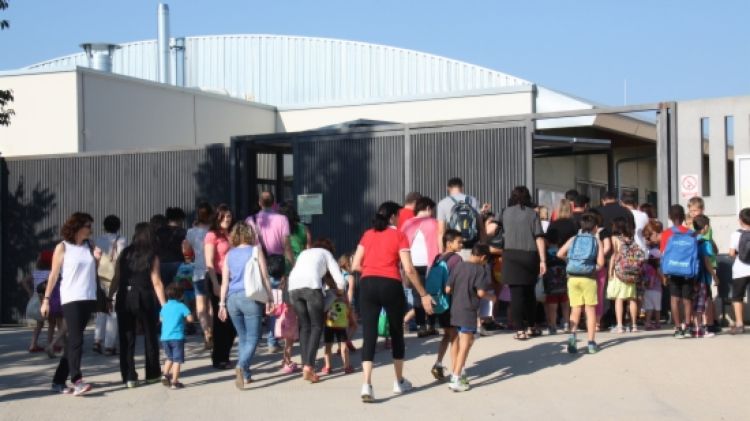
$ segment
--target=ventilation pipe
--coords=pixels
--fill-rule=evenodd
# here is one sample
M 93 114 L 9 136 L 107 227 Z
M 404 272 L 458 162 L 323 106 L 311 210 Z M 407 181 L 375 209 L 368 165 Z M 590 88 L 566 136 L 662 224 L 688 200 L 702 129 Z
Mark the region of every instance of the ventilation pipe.
M 112 72 L 112 63 L 113 55 L 115 50 L 121 48 L 121 47 L 115 44 L 105 43 L 84 43 L 79 46 L 84 50 L 89 62 L 89 67 L 93 69 L 105 72 Z
M 170 83 L 170 72 L 169 68 L 170 60 L 170 54 L 169 43 L 170 39 L 169 30 L 169 6 L 163 2 L 158 5 L 157 18 L 158 22 L 157 23 L 158 28 L 157 41 L 158 67 L 158 81 L 162 83 Z
M 179 37 L 172 40 L 171 48 L 174 52 L 175 65 L 174 72 L 174 84 L 177 86 L 185 86 L 185 37 Z

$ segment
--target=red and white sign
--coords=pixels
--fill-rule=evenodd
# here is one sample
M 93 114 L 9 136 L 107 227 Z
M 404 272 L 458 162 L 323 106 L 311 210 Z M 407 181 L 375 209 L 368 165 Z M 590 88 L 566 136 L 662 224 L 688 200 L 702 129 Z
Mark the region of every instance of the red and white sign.
M 700 180 L 697 174 L 684 174 L 680 176 L 680 194 L 683 199 L 689 199 L 693 197 L 700 196 Z

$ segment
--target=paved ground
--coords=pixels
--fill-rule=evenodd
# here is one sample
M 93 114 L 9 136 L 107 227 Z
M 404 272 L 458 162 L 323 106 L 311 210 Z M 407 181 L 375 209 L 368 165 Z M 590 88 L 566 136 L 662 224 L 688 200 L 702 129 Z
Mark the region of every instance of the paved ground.
M 601 334 L 602 351 L 595 355 L 563 353 L 565 336 L 546 336 L 523 342 L 513 340 L 509 334 L 499 334 L 478 340 L 470 356 L 468 372 L 473 390 L 459 394 L 449 391 L 446 385 L 434 382 L 428 371 L 434 360 L 435 337 L 424 341 L 411 335 L 407 340 L 406 376 L 418 387 L 407 395 L 393 396 L 390 391 L 393 378 L 388 353 L 378 352 L 373 383 L 377 400 L 375 404 L 362 404 L 358 398 L 361 372 L 346 376 L 337 371 L 314 386 L 294 376 L 285 376 L 278 372 L 279 355 L 259 355 L 254 366 L 256 382 L 243 393 L 234 388 L 231 371 L 220 372 L 210 368 L 209 360 L 194 338 L 190 345 L 184 374 L 185 390 L 172 391 L 158 384 L 127 390 L 118 380 L 117 357 L 105 357 L 89 352 L 93 332 L 87 331 L 83 374 L 95 387 L 91 394 L 82 398 L 49 394 L 48 388 L 55 362 L 42 354 L 25 353 L 30 332 L 23 329 L 0 329 L 0 420 L 65 420 L 69 419 L 132 420 L 235 420 L 244 417 L 254 420 L 317 420 L 328 419 L 363 420 L 388 418 L 417 420 L 544 419 L 576 420 L 643 419 L 750 420 L 747 398 L 750 335 L 738 336 L 723 335 L 710 339 L 672 339 L 669 330 L 620 335 Z

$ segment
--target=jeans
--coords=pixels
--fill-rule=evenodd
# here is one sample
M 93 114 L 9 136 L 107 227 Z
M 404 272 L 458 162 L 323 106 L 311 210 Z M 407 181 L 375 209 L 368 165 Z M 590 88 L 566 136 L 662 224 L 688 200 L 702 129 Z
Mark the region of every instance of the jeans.
M 292 305 L 298 318 L 299 326 L 300 351 L 303 365 L 308 366 L 315 367 L 316 355 L 320 343 L 321 333 L 323 329 L 324 311 L 324 297 L 321 289 L 302 288 L 289 291 L 289 293 Z
M 267 329 L 267 344 L 269 348 L 271 347 L 278 346 L 279 342 L 275 335 L 275 327 L 276 317 L 272 315 L 266 316 Z M 271 277 L 270 279 L 271 289 L 278 289 L 281 283 L 281 279 Z
M 235 329 L 239 337 L 239 347 L 237 367 L 242 370 L 245 379 L 251 379 L 250 365 L 260 338 L 262 321 L 265 310 L 265 305 L 261 303 L 244 296 L 244 294 L 239 293 L 231 295 L 227 298 L 227 310 Z
M 60 360 L 53 378 L 53 384 L 65 384 L 69 375 L 72 383 L 74 383 L 82 378 L 81 367 L 81 363 L 83 343 L 83 334 L 92 312 L 96 309 L 96 301 L 75 301 L 62 305 L 63 315 L 67 328 L 67 339 L 63 355 Z
M 363 339 L 362 361 L 373 362 L 378 333 L 378 321 L 381 309 L 385 309 L 389 323 L 390 334 L 392 343 L 392 357 L 397 360 L 403 360 L 405 353 L 405 347 L 403 327 L 403 320 L 406 310 L 406 301 L 402 284 L 400 281 L 383 277 L 369 276 L 361 279 L 361 288 L 360 299 Z

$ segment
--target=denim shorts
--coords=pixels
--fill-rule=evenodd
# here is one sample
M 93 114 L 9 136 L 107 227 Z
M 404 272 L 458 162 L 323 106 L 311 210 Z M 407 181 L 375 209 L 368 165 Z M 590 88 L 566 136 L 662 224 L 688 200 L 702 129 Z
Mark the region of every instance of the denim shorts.
M 207 295 L 207 291 L 206 284 L 207 286 L 207 281 L 205 278 L 201 278 L 201 279 L 193 282 L 195 294 L 197 296 L 203 296 Z
M 465 326 L 458 326 L 457 328 L 459 333 L 470 334 L 476 334 L 477 331 L 477 327 L 475 326 L 471 327 Z
M 167 360 L 172 362 L 181 364 L 184 363 L 184 350 L 185 340 L 169 340 L 165 341 L 161 341 Z

